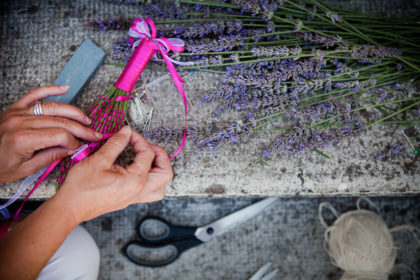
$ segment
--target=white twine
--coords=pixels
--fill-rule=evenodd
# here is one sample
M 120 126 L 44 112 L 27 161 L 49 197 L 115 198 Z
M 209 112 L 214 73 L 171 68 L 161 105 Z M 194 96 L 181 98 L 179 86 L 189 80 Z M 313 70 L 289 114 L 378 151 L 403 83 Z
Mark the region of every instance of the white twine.
M 332 263 L 345 271 L 340 280 L 386 280 L 391 272 L 396 268 L 407 267 L 406 265 L 395 265 L 395 261 L 397 248 L 394 244 L 391 233 L 401 230 L 407 230 L 411 232 L 420 246 L 420 241 L 418 237 L 420 232 L 417 228 L 411 225 L 405 225 L 399 226 L 389 229 L 381 217 L 379 208 L 373 202 L 367 198 L 360 198 L 357 202 L 357 210 L 344 213 L 339 216 L 335 208 L 329 203 L 320 203 L 318 213 L 321 224 L 326 228 L 324 235 L 324 247 L 329 256 Z M 332 226 L 328 226 L 322 215 L 323 209 L 329 209 L 337 218 Z M 360 208 L 360 202 L 365 201 L 379 213 Z M 412 270 L 408 269 L 413 275 Z
M 149 130 L 153 115 L 154 109 L 146 93 L 141 93 L 137 96 L 135 96 L 129 104 L 127 112 L 127 120 L 129 124 L 132 128 L 141 132 Z

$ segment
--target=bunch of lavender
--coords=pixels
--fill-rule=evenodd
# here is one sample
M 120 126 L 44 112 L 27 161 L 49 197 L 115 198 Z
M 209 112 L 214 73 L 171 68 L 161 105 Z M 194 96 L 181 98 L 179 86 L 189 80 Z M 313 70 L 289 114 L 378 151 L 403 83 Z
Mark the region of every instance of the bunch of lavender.
M 199 104 L 216 103 L 213 115 L 215 122 L 220 115 L 235 111 L 242 113 L 242 118 L 216 130 L 193 130 L 196 147 L 200 150 L 216 150 L 220 145 L 239 142 L 243 135 L 247 137 L 260 133 L 282 134 L 274 137 L 274 142 L 262 152 L 262 158 L 268 158 L 278 151 L 300 152 L 324 147 L 337 142 L 346 137 L 352 137 L 374 125 L 395 124 L 409 126 L 419 122 L 420 97 L 401 94 L 400 87 L 418 82 L 420 77 L 420 35 L 418 23 L 414 20 L 368 15 L 335 8 L 317 0 L 306 0 L 299 3 L 290 0 L 276 1 L 264 0 L 256 1 L 233 0 L 224 2 L 212 1 L 178 0 L 176 5 L 172 7 L 166 3 L 161 7 L 148 5 L 144 6 L 155 13 L 172 9 L 173 13 L 160 22 L 161 36 L 182 38 L 186 43 L 186 51 L 172 58 L 182 61 L 194 61 L 196 65 L 184 68 L 221 73 L 223 84 L 217 91 L 204 93 Z M 115 43 L 114 62 L 124 63 L 130 55 L 126 38 Z M 167 140 L 175 139 L 177 129 L 161 128 L 149 135 Z M 363 119 L 360 113 L 373 109 L 377 110 L 374 119 Z M 285 118 L 293 123 L 289 128 L 279 127 Z M 112 22 L 105 28 L 96 28 L 102 30 L 111 30 Z M 179 14 L 181 8 L 184 12 L 181 18 Z

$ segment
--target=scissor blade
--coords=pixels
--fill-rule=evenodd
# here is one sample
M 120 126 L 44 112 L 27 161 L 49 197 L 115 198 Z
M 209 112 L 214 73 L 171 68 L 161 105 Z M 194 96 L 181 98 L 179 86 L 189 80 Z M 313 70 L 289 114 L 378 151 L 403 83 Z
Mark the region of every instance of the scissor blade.
M 274 278 L 278 271 L 278 269 L 275 269 L 275 270 L 266 275 L 262 278 L 260 279 L 263 280 L 270 280 Z
M 234 226 L 247 220 L 259 214 L 267 207 L 273 203 L 278 199 L 276 198 L 268 198 L 260 201 L 251 205 L 240 210 L 230 214 L 214 222 L 203 227 L 198 228 L 195 233 L 196 237 L 203 242 L 207 242 L 211 239 L 224 233 Z
M 267 263 L 267 264 L 260 268 L 249 280 L 261 280 L 262 276 L 266 273 L 271 266 L 271 263 Z

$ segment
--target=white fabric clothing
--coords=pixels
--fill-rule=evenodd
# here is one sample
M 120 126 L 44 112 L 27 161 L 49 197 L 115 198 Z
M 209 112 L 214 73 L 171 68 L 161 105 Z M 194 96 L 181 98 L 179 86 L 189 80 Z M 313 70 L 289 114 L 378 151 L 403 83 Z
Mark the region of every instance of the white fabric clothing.
M 92 280 L 98 278 L 100 259 L 99 250 L 95 242 L 88 232 L 84 228 L 79 225 L 69 234 L 60 247 L 40 273 L 37 278 L 37 280 L 76 280 L 74 279 L 83 280 Z

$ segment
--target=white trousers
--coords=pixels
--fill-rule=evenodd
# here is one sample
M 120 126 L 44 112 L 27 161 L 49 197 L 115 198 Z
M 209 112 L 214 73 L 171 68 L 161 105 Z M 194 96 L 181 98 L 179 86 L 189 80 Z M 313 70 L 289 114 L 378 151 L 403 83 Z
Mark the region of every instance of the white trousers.
M 50 280 L 54 279 L 67 280 L 90 280 L 98 278 L 100 259 L 99 250 L 95 242 L 88 232 L 82 226 L 77 226 L 66 238 L 60 247 L 40 273 L 37 278 L 39 280 Z

